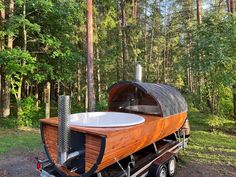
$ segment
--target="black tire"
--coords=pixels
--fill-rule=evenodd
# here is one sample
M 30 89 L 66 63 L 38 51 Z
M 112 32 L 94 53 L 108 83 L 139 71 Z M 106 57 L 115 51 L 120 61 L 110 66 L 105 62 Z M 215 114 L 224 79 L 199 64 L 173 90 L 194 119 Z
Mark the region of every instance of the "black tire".
M 169 177 L 173 177 L 175 175 L 176 169 L 176 159 L 177 158 L 173 157 L 169 160 L 168 165 L 168 173 Z
M 158 173 L 156 177 L 167 177 L 168 175 L 168 173 L 166 165 L 161 165 L 163 166 L 160 166 Z
M 168 172 L 167 167 L 166 165 L 161 165 L 161 166 L 154 164 L 152 164 L 149 170 L 147 177 L 166 177 L 168 176 Z

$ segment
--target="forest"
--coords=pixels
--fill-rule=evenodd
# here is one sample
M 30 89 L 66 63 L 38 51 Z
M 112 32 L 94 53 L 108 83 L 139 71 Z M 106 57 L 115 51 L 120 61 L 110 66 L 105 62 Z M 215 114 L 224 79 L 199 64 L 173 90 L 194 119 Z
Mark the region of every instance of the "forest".
M 139 62 L 143 67 L 143 82 L 162 83 L 174 86 L 184 94 L 188 102 L 189 108 L 194 108 L 206 113 L 216 115 L 213 124 L 221 124 L 217 122 L 224 118 L 231 119 L 236 118 L 236 17 L 234 11 L 236 4 L 233 0 L 145 0 L 94 0 L 92 9 L 93 15 L 93 50 L 88 61 L 87 52 L 89 47 L 87 37 L 87 1 L 69 0 L 0 0 L 0 7 L 1 14 L 0 23 L 0 116 L 10 121 L 14 121 L 17 126 L 38 126 L 38 119 L 57 115 L 56 109 L 58 95 L 70 95 L 72 99 L 72 111 L 88 111 L 89 105 L 93 104 L 90 110 L 105 110 L 107 101 L 107 89 L 113 84 L 122 80 L 134 80 L 135 66 Z M 48 111 L 47 106 L 52 106 Z

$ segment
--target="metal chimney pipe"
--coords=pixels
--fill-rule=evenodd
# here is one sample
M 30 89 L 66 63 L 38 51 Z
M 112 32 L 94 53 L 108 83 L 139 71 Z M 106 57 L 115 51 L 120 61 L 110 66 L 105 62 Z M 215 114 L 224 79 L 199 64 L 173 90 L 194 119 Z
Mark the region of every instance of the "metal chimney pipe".
M 142 82 L 142 66 L 140 64 L 136 64 L 135 76 L 135 80 L 138 82 Z
M 67 159 L 67 153 L 69 150 L 69 135 L 70 131 L 68 125 L 68 118 L 71 113 L 71 109 L 70 96 L 59 96 L 58 103 L 58 117 L 59 121 L 58 130 L 58 146 L 59 144 L 58 151 L 58 160 L 60 164 L 63 164 Z

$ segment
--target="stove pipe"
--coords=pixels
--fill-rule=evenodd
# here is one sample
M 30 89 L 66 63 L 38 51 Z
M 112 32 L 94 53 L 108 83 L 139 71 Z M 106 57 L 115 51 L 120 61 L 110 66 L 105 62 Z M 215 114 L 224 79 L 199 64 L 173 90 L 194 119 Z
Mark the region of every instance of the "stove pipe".
M 68 124 L 68 120 L 69 116 L 71 113 L 71 109 L 70 96 L 59 96 L 58 103 L 58 117 L 59 121 L 58 128 L 58 146 L 59 144 L 58 151 L 58 158 L 59 164 L 63 164 L 67 159 L 67 153 L 69 150 L 69 134 L 70 132 Z
M 142 66 L 140 64 L 136 64 L 135 75 L 135 80 L 138 82 L 142 82 Z

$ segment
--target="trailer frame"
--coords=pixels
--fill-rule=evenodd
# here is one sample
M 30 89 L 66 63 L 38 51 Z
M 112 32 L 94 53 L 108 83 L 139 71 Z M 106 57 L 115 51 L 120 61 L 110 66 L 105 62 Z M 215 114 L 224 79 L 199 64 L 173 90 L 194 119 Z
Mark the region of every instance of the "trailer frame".
M 172 138 L 168 138 L 160 140 L 156 142 L 149 146 L 153 146 L 153 149 L 155 153 L 150 153 L 146 156 L 137 161 L 133 159 L 136 153 L 130 155 L 130 162 L 129 162 L 127 167 L 123 167 L 118 160 L 117 163 L 120 169 L 120 172 L 111 176 L 116 177 L 144 177 L 153 176 L 152 172 L 150 171 L 157 171 L 154 173 L 156 173 L 160 170 L 159 168 L 164 165 L 165 165 L 167 169 L 168 163 L 170 159 L 174 157 L 178 162 L 178 152 L 186 147 L 188 143 L 188 136 L 186 139 L 185 133 L 186 132 L 182 129 L 170 136 Z M 41 168 L 38 168 L 40 175 L 40 177 L 68 177 L 66 176 L 58 173 L 58 169 L 57 168 L 54 164 L 50 163 L 50 159 L 47 159 L 43 161 L 38 159 L 37 168 L 39 163 L 41 166 Z M 105 175 L 103 175 L 105 171 L 110 170 L 114 164 L 110 166 L 95 174 L 90 174 L 91 176 L 104 177 L 108 177 Z M 162 146 L 157 148 L 156 144 L 161 142 L 166 144 Z M 81 177 L 83 176 L 82 174 Z

